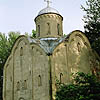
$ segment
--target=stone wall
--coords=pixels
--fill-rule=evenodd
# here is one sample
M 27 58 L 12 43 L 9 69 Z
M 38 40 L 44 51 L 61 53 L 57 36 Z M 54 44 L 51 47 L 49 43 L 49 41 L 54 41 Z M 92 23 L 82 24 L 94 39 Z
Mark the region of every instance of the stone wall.
M 18 45 L 17 46 L 17 47 L 14 51 L 14 62 L 13 60 L 14 66 L 14 100 L 20 100 L 20 98 L 22 98 L 26 100 L 32 100 L 32 69 L 31 71 L 32 67 L 32 59 L 30 50 L 30 46 L 23 40 L 21 41 L 20 41 Z
M 48 57 L 44 51 L 37 45 L 34 44 L 30 45 L 28 40 L 26 39 L 28 38 L 21 36 L 16 42 L 12 50 L 12 52 L 5 65 L 4 70 L 3 94 L 3 100 L 50 100 L 50 83 L 49 85 L 50 79 L 49 75 L 50 73 L 49 62 Z
M 73 32 L 61 42 L 57 45 L 51 54 L 47 54 L 44 50 L 46 49 L 42 49 L 38 43 L 30 42 L 25 36 L 21 36 L 17 39 L 15 44 L 12 50 L 11 54 L 8 58 L 4 67 L 4 71 L 3 88 L 3 100 L 50 100 L 55 99 L 54 96 L 57 89 L 57 81 L 61 82 L 59 83 L 64 83 L 68 84 L 72 82 L 72 73 L 80 72 L 84 72 L 86 73 L 91 72 L 95 73 L 97 69 L 99 74 L 100 70 L 100 60 L 97 56 L 92 50 L 89 42 L 82 32 L 78 31 L 75 31 Z
M 53 97 L 55 94 L 55 92 L 57 88 L 56 82 L 57 84 L 57 80 L 61 83 L 67 83 L 67 84 L 71 83 L 73 78 L 72 75 L 73 74 L 77 72 L 91 73 L 92 72 L 91 69 L 90 62 L 91 52 L 90 54 L 91 49 L 90 45 L 87 39 L 81 32 L 77 31 L 76 32 L 72 32 L 70 36 L 65 39 L 66 40 L 62 42 L 62 43 L 57 46 L 53 52 L 52 57 L 52 81 Z
M 13 67 L 13 61 L 11 60 L 13 60 L 12 56 L 9 56 L 8 61 L 7 59 L 7 64 L 5 65 L 4 72 L 3 86 L 3 94 L 4 100 L 12 100 L 13 90 L 13 86 L 12 88 L 13 84 L 13 70 L 12 65 Z
M 70 37 L 68 43 L 69 41 L 68 55 L 69 53 L 68 58 L 68 63 L 69 61 L 68 65 L 70 69 L 70 72 L 72 73 L 79 72 L 77 71 L 82 72 L 88 73 L 89 71 L 90 73 L 90 63 L 89 58 L 90 60 L 90 54 L 91 48 L 89 43 L 87 39 L 82 33 L 78 32 L 74 32 Z
M 49 83 L 50 79 L 50 73 L 49 69 L 50 70 L 49 66 L 49 62 L 48 57 L 44 51 L 38 46 L 34 44 L 31 45 L 32 49 L 32 53 L 33 61 L 32 59 L 33 69 L 33 90 L 34 90 L 33 92 L 34 96 L 34 100 L 50 100 L 50 95 L 49 97 L 50 93 L 49 95 L 50 85 Z

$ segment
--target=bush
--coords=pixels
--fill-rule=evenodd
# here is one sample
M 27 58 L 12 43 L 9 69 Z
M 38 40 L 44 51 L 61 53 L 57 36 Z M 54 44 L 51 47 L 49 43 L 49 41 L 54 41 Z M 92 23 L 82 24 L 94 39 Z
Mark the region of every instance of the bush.
M 75 75 L 73 84 L 68 84 L 70 85 L 64 84 L 60 84 L 60 85 L 56 93 L 56 100 L 100 100 L 100 83 L 98 79 L 97 79 L 95 75 L 88 74 L 82 73 L 78 73 L 80 72 L 76 73 L 76 75 Z

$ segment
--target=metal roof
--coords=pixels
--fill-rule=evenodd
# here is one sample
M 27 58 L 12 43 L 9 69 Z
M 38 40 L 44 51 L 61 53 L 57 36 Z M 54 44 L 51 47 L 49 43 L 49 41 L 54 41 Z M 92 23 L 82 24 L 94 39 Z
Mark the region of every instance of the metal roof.
M 49 13 L 54 13 L 59 14 L 59 13 L 56 9 L 49 7 L 47 7 L 43 9 L 37 14 L 39 15 Z
M 57 47 L 56 46 L 65 40 L 65 37 L 59 38 L 45 38 L 37 39 L 33 39 L 29 37 L 28 38 L 29 42 L 32 43 L 38 44 L 43 50 L 44 48 L 44 51 L 48 54 L 52 54 L 53 50 Z

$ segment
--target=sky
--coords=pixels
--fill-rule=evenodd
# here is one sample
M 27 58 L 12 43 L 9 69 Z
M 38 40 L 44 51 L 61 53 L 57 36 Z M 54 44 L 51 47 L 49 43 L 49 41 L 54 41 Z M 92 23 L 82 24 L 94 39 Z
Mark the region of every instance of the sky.
M 28 32 L 30 34 L 32 33 L 32 29 L 36 29 L 35 23 L 34 20 L 37 15 L 38 15 L 39 11 L 46 7 L 47 3 L 43 1 L 45 0 L 0 0 L 0 32 L 7 34 L 8 32 L 13 31 L 17 31 L 23 34 L 26 32 Z M 79 30 L 84 31 L 84 21 L 83 23 L 82 19 L 85 14 L 86 13 L 82 11 L 81 6 L 81 5 L 85 5 L 85 1 L 87 0 L 51 0 L 52 3 L 49 5 L 52 7 L 59 11 L 59 12 L 63 17 L 64 18 L 63 23 L 63 32 L 64 34 L 68 34 L 73 31 L 75 30 Z

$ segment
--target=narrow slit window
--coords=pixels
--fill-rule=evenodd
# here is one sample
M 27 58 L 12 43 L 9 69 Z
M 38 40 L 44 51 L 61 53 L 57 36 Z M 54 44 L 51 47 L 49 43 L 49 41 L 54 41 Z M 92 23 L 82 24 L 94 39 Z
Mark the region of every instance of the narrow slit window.
M 58 35 L 60 35 L 60 24 L 57 24 L 57 27 Z
M 47 23 L 48 30 L 47 35 L 51 34 L 50 29 L 50 23 Z
M 22 67 L 23 55 L 23 47 L 21 47 L 20 50 L 20 66 Z
M 79 53 L 81 50 L 81 46 L 79 42 L 78 42 L 77 46 L 78 50 Z
M 27 89 L 27 82 L 28 81 L 24 80 L 24 89 Z
M 40 25 L 38 25 L 38 36 L 40 36 Z
M 38 86 L 42 86 L 42 82 L 40 74 L 38 77 Z
M 23 47 L 21 47 L 20 50 L 20 56 L 23 56 Z
M 63 75 L 64 74 L 60 73 L 60 83 L 62 83 L 62 79 Z
M 17 82 L 17 88 L 16 86 L 18 92 L 20 89 L 20 84 L 21 83 Z

